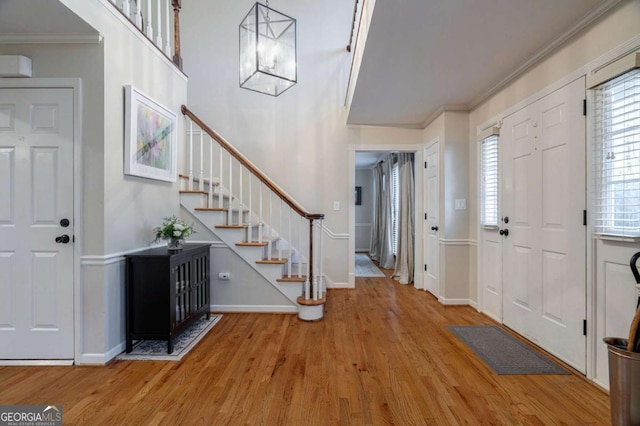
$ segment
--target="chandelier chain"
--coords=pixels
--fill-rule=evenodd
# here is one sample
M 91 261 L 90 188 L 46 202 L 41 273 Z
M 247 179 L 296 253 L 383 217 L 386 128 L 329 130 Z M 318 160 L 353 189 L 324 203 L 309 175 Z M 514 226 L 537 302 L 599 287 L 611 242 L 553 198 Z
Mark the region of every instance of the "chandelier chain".
M 266 10 L 267 8 L 265 20 L 268 22 L 270 21 L 269 14 L 270 9 L 269 6 L 269 0 L 266 0 Z

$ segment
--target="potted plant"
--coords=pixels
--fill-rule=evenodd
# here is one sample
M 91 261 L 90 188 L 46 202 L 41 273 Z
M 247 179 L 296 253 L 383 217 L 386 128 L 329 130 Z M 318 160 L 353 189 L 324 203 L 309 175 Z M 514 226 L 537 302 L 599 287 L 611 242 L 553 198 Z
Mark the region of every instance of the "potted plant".
M 175 216 L 165 217 L 161 225 L 153 229 L 155 236 L 154 242 L 157 242 L 166 239 L 169 251 L 176 251 L 180 250 L 184 240 L 195 232 L 192 226 L 179 219 Z

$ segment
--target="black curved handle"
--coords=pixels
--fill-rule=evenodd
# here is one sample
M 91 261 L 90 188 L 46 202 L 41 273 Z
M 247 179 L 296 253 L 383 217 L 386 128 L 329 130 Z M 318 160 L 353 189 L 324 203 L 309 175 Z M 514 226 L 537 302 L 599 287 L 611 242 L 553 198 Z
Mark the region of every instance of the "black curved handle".
M 432 226 L 431 229 L 433 231 L 438 231 L 439 229 L 439 227 L 437 226 Z
M 640 252 L 637 252 L 631 257 L 630 262 L 630 266 L 635 279 L 637 284 L 640 284 L 640 274 L 636 265 L 637 261 L 640 257 Z
M 509 234 L 509 230 L 507 229 L 502 230 L 502 228 L 499 232 L 500 235 L 504 235 L 506 238 Z

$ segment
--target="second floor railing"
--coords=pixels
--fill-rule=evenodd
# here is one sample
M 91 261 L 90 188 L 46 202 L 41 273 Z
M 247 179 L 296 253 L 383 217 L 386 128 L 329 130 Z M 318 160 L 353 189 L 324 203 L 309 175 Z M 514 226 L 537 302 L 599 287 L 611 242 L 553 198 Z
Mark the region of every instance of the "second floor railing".
M 180 49 L 180 31 L 179 16 L 182 0 L 108 0 L 132 23 L 162 52 L 180 69 L 182 69 L 182 59 Z

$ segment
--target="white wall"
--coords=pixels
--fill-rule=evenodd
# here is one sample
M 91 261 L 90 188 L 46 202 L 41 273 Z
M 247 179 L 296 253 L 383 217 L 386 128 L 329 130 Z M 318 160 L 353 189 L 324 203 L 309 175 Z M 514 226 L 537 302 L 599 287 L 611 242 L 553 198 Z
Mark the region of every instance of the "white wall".
M 362 204 L 354 206 L 355 212 L 355 247 L 356 251 L 369 251 L 371 239 L 371 231 L 373 219 L 373 174 L 372 169 L 357 169 L 355 178 L 356 186 L 360 186 L 362 191 L 361 196 Z
M 535 67 L 480 105 L 470 113 L 469 132 L 469 148 L 470 206 L 469 227 L 471 236 L 477 235 L 477 165 L 478 130 L 495 122 L 506 115 L 507 111 L 513 112 L 515 106 L 532 99 L 544 90 L 571 76 L 580 76 L 592 71 L 594 66 L 603 65 L 604 56 L 622 46 L 626 49 L 617 50 L 622 54 L 624 50 L 640 48 L 640 1 L 628 0 L 623 2 L 588 28 L 577 35 Z M 587 292 L 589 325 L 587 340 L 588 358 L 587 375 L 600 384 L 608 388 L 608 374 L 607 351 L 601 339 L 606 336 L 625 337 L 635 309 L 635 284 L 628 265 L 629 258 L 638 248 L 638 244 L 594 240 L 589 238 L 591 256 L 587 257 L 588 273 L 592 275 Z M 470 296 L 476 298 L 478 294 L 471 289 Z M 586 141 L 588 153 L 591 141 Z M 588 186 L 592 177 L 587 176 Z
M 325 225 L 328 231 L 324 243 L 325 255 L 325 272 L 333 284 L 343 284 L 348 282 L 349 229 L 348 216 L 353 190 L 349 182 L 349 144 L 421 144 L 421 132 L 417 130 L 346 126 L 346 112 L 344 104 L 351 57 L 345 49 L 353 11 L 340 0 L 316 2 L 282 1 L 272 7 L 297 19 L 298 65 L 298 84 L 277 98 L 238 88 L 238 25 L 253 4 L 229 0 L 218 0 L 214 2 L 184 3 L 181 16 L 183 52 L 185 71 L 189 76 L 189 107 L 309 211 L 326 214 Z M 333 201 L 340 201 L 340 211 L 333 211 Z

